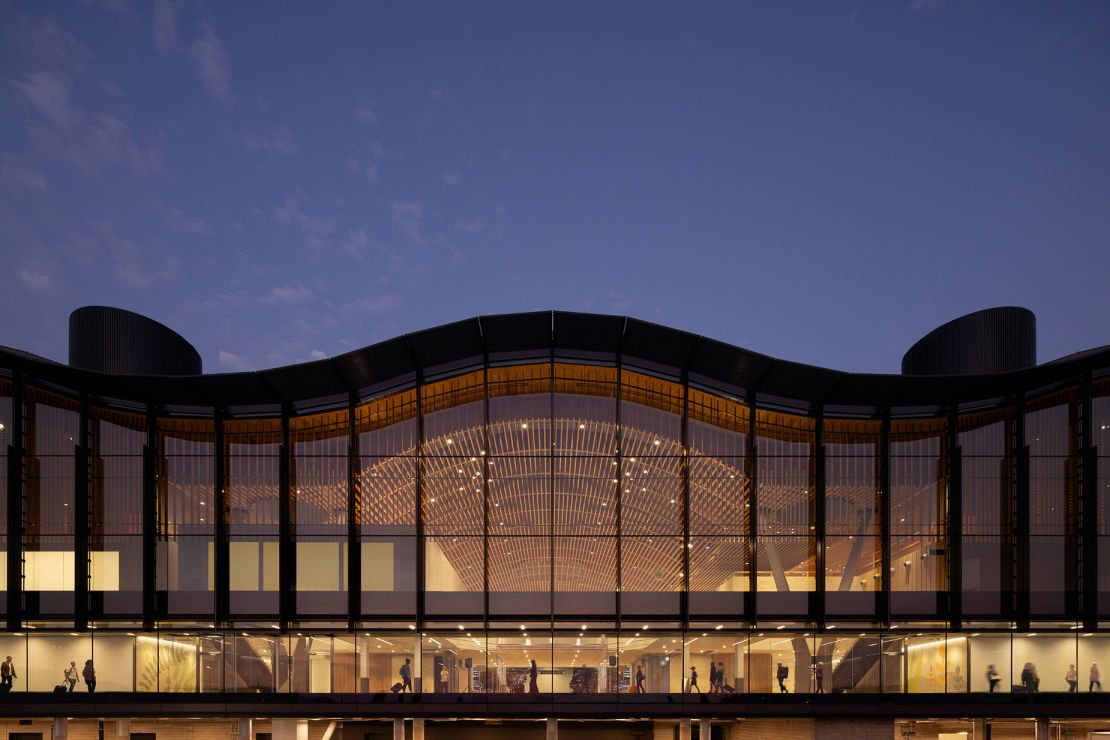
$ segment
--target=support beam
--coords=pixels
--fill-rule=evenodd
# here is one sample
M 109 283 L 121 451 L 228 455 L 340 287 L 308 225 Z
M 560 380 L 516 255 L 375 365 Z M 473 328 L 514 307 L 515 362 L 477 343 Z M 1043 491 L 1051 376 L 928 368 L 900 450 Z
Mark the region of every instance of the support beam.
M 68 736 L 68 719 L 63 717 L 59 718 L 54 718 L 52 726 L 52 738 L 55 740 L 59 740 Z
M 546 723 L 546 740 L 558 740 L 558 720 L 555 718 L 547 718 Z M 417 740 L 414 735 L 413 740 Z
M 820 629 L 825 628 L 826 597 L 826 553 L 825 549 L 827 522 L 826 501 L 826 452 L 824 438 L 824 406 L 818 406 L 815 424 L 814 486 L 814 504 L 815 562 L 814 566 L 815 586 L 813 608 L 816 625 Z
M 405 720 L 402 718 L 393 718 L 393 740 L 406 740 L 405 725 Z M 275 734 L 272 740 L 280 740 Z
M 23 409 L 24 385 L 21 375 L 17 373 L 12 379 L 11 426 L 8 438 L 11 442 L 7 449 L 7 508 L 7 629 L 12 632 L 21 631 L 24 605 L 22 575 L 23 570 L 24 506 L 25 491 L 24 480 L 24 413 Z
M 679 723 L 679 740 L 692 740 L 692 724 L 690 719 L 681 719 Z
M 348 629 L 353 631 L 361 615 L 361 547 L 359 527 L 363 515 L 361 509 L 361 455 L 357 424 L 357 395 L 351 391 L 348 400 L 348 423 L 347 514 L 347 571 L 346 575 L 348 599 Z
M 947 562 L 948 568 L 948 604 L 951 629 L 958 630 L 962 629 L 963 557 L 963 542 L 962 449 L 959 444 L 959 420 L 957 407 L 954 405 L 949 407 L 947 422 L 947 450 L 948 468 L 947 472 L 948 494 L 947 516 L 948 520 L 948 537 L 949 541 Z
M 296 543 L 294 539 L 297 499 L 296 488 L 296 475 L 290 438 L 290 409 L 283 407 L 280 425 L 280 439 L 278 464 L 279 492 L 279 623 L 282 632 L 288 630 L 296 615 Z
M 698 724 L 699 740 L 711 740 L 712 737 L 711 722 L 710 718 L 700 718 Z

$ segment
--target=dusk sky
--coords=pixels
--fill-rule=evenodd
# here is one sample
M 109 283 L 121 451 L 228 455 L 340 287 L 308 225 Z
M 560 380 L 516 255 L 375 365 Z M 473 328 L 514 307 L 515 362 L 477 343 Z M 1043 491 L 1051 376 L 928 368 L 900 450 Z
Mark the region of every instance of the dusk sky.
M 179 331 L 201 351 L 207 372 L 258 369 L 338 354 L 404 333 L 481 314 L 555 309 L 631 315 L 783 358 L 851 371 L 898 372 L 902 352 L 927 331 L 964 313 L 994 305 L 1022 304 L 1038 314 L 1039 361 L 1110 343 L 1110 3 L 931 0 L 688 3 L 264 2 L 90 0 L 83 2 L 0 2 L 0 343 L 65 362 L 68 313 L 82 304 L 110 304 L 143 313 Z

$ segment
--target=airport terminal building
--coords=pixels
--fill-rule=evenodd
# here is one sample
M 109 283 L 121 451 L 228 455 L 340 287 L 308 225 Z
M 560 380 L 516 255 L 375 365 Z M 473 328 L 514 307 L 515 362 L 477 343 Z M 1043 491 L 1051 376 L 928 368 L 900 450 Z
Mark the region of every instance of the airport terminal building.
M 197 351 L 161 323 L 118 309 L 87 307 L 71 315 L 69 365 L 0 347 L 0 659 L 0 725 L 13 737 L 131 737 L 337 740 L 408 737 L 573 738 L 1086 738 L 1110 729 L 1110 708 L 1101 673 L 1110 683 L 1110 346 L 1036 365 L 1034 317 L 1022 308 L 995 308 L 962 317 L 928 334 L 905 355 L 902 375 L 855 374 L 792 363 L 637 319 L 556 311 L 479 317 L 407 335 L 330 359 L 254 372 L 203 375 Z

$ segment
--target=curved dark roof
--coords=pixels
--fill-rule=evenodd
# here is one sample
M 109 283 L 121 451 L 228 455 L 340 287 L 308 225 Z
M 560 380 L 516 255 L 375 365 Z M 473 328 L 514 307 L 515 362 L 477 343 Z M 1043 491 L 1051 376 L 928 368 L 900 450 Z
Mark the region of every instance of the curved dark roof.
M 952 320 L 935 329 L 916 342 L 905 354 L 902 361 L 902 374 L 935 375 L 958 374 L 995 374 L 1034 367 L 1036 363 L 1036 321 L 1033 312 L 1025 308 L 1013 306 L 1001 306 L 976 311 Z
M 850 373 L 777 359 L 700 336 L 632 318 L 556 311 L 476 317 L 412 333 L 328 359 L 258 371 L 173 377 L 112 375 L 69 367 L 19 350 L 0 348 L 0 365 L 47 382 L 100 397 L 170 406 L 216 406 L 228 408 L 275 405 L 302 408 L 320 406 L 346 398 L 351 392 L 363 397 L 484 364 L 554 358 L 622 365 L 672 377 L 731 396 L 806 410 L 822 404 L 831 412 L 841 408 L 863 412 L 888 407 L 927 413 L 940 405 L 988 402 L 1023 392 L 1074 380 L 1085 372 L 1110 368 L 1110 346 L 1039 366 L 1005 374 L 932 377 Z

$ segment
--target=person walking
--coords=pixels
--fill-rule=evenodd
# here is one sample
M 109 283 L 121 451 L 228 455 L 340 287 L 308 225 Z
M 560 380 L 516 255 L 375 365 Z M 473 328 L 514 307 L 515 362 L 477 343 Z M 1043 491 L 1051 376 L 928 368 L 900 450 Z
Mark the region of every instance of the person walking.
M 86 661 L 82 670 L 82 677 L 84 680 L 89 694 L 95 692 L 96 682 L 96 676 L 93 661 L 90 659 Z
M 780 689 L 780 693 L 789 693 L 784 683 L 788 675 L 788 667 L 780 662 L 777 666 L 776 677 Z
M 538 677 L 538 668 L 535 659 L 530 659 L 529 678 L 529 694 L 539 694 L 537 679 Z
M 702 693 L 699 686 L 697 680 L 698 676 L 696 668 L 697 667 L 691 666 L 690 670 L 691 672 L 690 680 L 690 684 L 687 693 L 692 693 L 696 689 L 699 694 L 703 694 Z
M 10 692 L 15 678 L 18 678 L 12 657 L 10 654 L 0 666 L 0 691 L 5 693 Z
M 816 687 L 816 693 L 824 693 L 823 683 L 824 675 L 823 662 L 819 661 L 816 666 L 815 671 Z
M 410 659 L 405 657 L 405 663 L 400 667 L 399 674 L 402 679 L 402 685 L 400 691 L 397 693 L 402 693 L 406 691 L 413 692 L 413 688 L 411 670 Z
M 1069 664 L 1065 677 L 1065 679 L 1069 686 L 1068 693 L 1077 693 L 1078 675 L 1074 664 Z
M 715 660 L 711 661 L 709 670 L 710 694 L 716 694 L 718 690 L 718 674 Z
M 448 693 L 449 673 L 446 663 L 442 663 L 439 677 L 440 689 L 440 693 Z
M 1100 676 L 1100 670 L 1097 662 L 1092 662 L 1089 671 L 1089 692 L 1094 691 L 1094 687 L 1097 685 L 1099 691 L 1102 691 Z
M 645 694 L 645 689 L 644 685 L 645 675 L 643 671 L 642 664 L 637 664 L 637 668 L 635 677 L 636 693 Z
M 994 693 L 1000 680 L 998 672 L 994 664 L 989 664 L 986 671 L 986 677 L 989 683 L 989 693 Z
M 1024 664 L 1021 674 L 1021 681 L 1026 693 L 1037 693 L 1039 688 L 1039 677 L 1037 676 L 1035 664 L 1028 662 Z
M 75 686 L 78 681 L 78 670 L 76 667 L 75 661 L 71 661 L 69 667 L 66 668 L 64 672 L 64 683 L 67 687 L 67 692 L 73 692 Z

